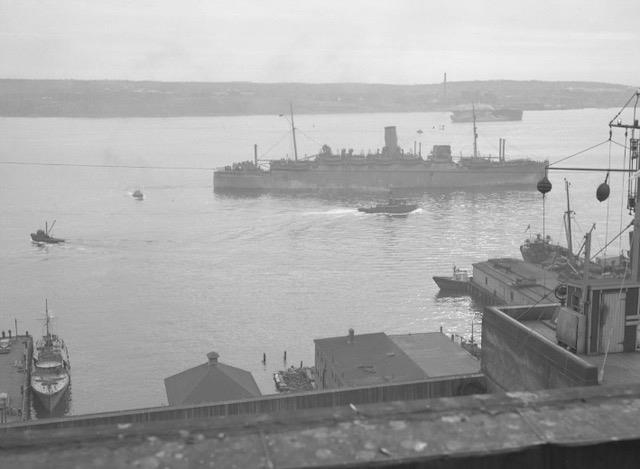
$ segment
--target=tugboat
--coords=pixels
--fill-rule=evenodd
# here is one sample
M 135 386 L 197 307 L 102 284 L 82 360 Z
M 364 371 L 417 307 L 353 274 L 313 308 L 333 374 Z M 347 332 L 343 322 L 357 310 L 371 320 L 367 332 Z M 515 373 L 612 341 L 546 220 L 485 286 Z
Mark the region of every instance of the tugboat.
M 31 388 L 35 397 L 45 408 L 48 412 L 52 412 L 60 402 L 70 384 L 70 366 L 68 350 L 63 340 L 58 336 L 51 333 L 50 327 L 51 317 L 48 311 L 47 303 L 45 303 L 45 312 L 46 332 L 44 336 L 36 342 L 31 373 Z
M 409 203 L 404 199 L 396 199 L 390 198 L 387 203 L 383 204 L 378 204 L 374 206 L 370 207 L 359 207 L 358 211 L 366 213 L 373 213 L 396 214 L 406 214 L 411 212 L 417 209 L 419 205 Z
M 525 240 L 524 244 L 519 247 L 523 258 L 527 262 L 540 265 L 551 265 L 559 261 L 567 262 L 573 260 L 573 249 L 571 221 L 573 213 L 570 206 L 569 189 L 569 183 L 565 178 L 565 186 L 567 202 L 567 209 L 564 214 L 563 222 L 567 240 L 567 248 L 558 244 L 553 244 L 549 235 L 544 237 L 538 233 L 535 238 Z
M 138 200 L 143 200 L 144 198 L 144 197 L 143 193 L 139 190 L 135 190 L 132 194 L 132 197 Z
M 569 249 L 558 244 L 553 244 L 550 236 L 548 235 L 544 238 L 538 233 L 535 238 L 525 240 L 524 244 L 519 247 L 524 261 L 534 264 L 543 265 L 553 264 L 557 260 L 570 258 L 570 253 Z
M 30 234 L 33 242 L 39 244 L 55 244 L 64 243 L 65 241 L 64 239 L 52 237 L 50 234 L 56 221 L 55 219 L 50 228 L 45 221 L 45 230 L 40 229 L 33 233 Z
M 459 268 L 454 265 L 453 270 L 453 274 L 451 277 L 437 276 L 433 276 L 433 279 L 438 286 L 442 291 L 455 292 L 467 292 L 471 278 L 468 270 Z

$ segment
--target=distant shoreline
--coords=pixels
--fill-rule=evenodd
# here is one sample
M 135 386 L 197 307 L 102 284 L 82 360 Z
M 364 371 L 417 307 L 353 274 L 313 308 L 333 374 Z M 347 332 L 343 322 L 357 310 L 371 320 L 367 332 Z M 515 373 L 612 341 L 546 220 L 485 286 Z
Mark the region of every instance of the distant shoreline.
M 445 112 L 463 108 L 470 108 L 472 104 L 497 108 L 528 110 L 550 110 L 596 108 L 613 108 L 621 106 L 637 88 L 631 86 L 591 82 L 557 82 L 500 80 L 412 85 L 398 85 L 351 83 L 312 84 L 298 83 L 261 83 L 239 82 L 217 83 L 88 80 L 50 80 L 0 79 L 0 117 L 137 118 L 235 116 L 287 114 L 292 103 L 297 114 L 332 114 L 400 112 Z

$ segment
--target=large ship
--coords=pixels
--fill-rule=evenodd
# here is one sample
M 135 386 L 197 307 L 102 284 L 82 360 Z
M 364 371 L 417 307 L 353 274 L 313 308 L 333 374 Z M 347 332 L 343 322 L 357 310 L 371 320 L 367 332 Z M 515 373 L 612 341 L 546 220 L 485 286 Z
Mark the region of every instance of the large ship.
M 466 123 L 473 122 L 474 120 L 482 122 L 501 121 L 521 121 L 523 116 L 523 111 L 518 109 L 501 109 L 488 108 L 484 109 L 458 110 L 452 111 L 451 118 L 452 123 Z
M 498 158 L 479 156 L 476 143 L 477 133 L 474 121 L 474 156 L 453 159 L 450 145 L 435 145 L 426 159 L 419 152 L 407 153 L 398 146 L 395 126 L 385 127 L 385 147 L 373 154 L 357 155 L 351 150 L 334 154 L 329 146 L 324 145 L 318 155 L 302 160 L 289 160 L 285 159 L 268 161 L 266 169 L 258 160 L 257 151 L 254 152 L 254 160 L 236 163 L 214 172 L 214 188 L 215 192 L 234 191 L 337 191 L 360 192 L 387 192 L 394 190 L 423 191 L 433 189 L 454 189 L 515 186 L 531 187 L 544 175 L 547 162 L 524 159 L 505 159 L 503 144 Z M 292 129 L 295 143 L 295 128 L 292 124 Z
M 52 412 L 58 406 L 70 385 L 70 366 L 68 350 L 62 338 L 52 333 L 50 327 L 51 317 L 46 306 L 45 313 L 46 333 L 36 343 L 33 359 L 33 365 L 31 373 L 31 389 L 35 397 L 48 412 Z

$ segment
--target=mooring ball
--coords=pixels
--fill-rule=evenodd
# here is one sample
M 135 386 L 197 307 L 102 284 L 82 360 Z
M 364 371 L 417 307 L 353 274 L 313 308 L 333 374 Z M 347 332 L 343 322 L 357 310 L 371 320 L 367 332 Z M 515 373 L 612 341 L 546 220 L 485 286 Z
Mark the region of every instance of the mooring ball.
M 596 194 L 597 199 L 601 202 L 606 200 L 609 197 L 610 193 L 610 189 L 609 185 L 605 182 L 601 184 L 600 184 L 597 189 Z
M 537 183 L 537 190 L 544 195 L 545 194 L 549 192 L 552 188 L 552 185 L 546 175 Z

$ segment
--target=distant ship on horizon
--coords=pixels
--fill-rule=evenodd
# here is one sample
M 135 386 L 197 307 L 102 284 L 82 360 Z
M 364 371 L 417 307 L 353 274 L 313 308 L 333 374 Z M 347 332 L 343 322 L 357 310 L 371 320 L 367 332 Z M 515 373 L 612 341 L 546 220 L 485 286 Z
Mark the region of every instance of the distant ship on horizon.
M 486 108 L 474 109 L 454 110 L 450 116 L 453 123 L 467 123 L 475 121 L 480 122 L 505 121 L 521 121 L 523 116 L 523 110 L 517 109 L 496 109 L 492 107 L 488 107 Z

